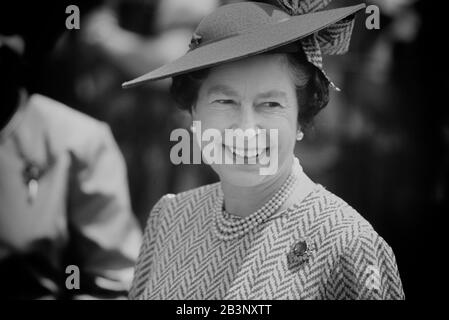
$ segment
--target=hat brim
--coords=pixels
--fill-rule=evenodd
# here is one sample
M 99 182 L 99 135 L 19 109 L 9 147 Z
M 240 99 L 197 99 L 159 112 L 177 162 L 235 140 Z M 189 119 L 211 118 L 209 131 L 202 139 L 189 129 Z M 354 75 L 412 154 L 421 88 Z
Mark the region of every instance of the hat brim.
M 130 81 L 123 83 L 121 87 L 126 88 L 135 86 L 144 82 L 158 80 L 198 70 L 241 59 L 269 51 L 296 41 L 309 35 L 319 31 L 365 8 L 365 3 L 353 6 L 340 8 L 316 12 L 297 16 L 293 16 L 288 20 L 271 25 L 267 25 L 251 32 L 237 35 L 219 40 L 199 47 L 194 50 L 188 52 L 183 56 L 163 66 Z

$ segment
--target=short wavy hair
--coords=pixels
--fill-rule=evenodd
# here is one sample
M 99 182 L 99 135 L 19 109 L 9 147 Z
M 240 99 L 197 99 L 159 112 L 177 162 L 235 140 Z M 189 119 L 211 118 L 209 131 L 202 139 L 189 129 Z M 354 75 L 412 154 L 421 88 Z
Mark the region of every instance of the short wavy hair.
M 329 82 L 320 70 L 306 60 L 305 55 L 301 52 L 285 53 L 287 62 L 295 83 L 295 87 L 298 103 L 298 122 L 302 128 L 307 128 L 312 125 L 314 117 L 329 103 Z M 180 109 L 189 111 L 191 113 L 198 97 L 198 93 L 202 83 L 208 76 L 210 69 L 202 69 L 200 70 L 180 75 L 173 77 L 170 89 L 170 93 Z M 307 82 L 305 84 L 296 80 L 304 77 L 304 70 L 306 73 Z M 302 74 L 299 78 L 294 75 Z

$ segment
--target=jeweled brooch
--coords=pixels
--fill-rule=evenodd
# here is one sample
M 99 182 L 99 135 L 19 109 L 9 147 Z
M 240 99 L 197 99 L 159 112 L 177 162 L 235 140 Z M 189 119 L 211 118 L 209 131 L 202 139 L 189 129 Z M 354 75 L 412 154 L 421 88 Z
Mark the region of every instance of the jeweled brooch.
M 315 248 L 314 244 L 307 238 L 300 238 L 294 242 L 290 249 L 290 250 L 287 254 L 287 265 L 290 270 L 296 269 L 304 264 L 309 261 L 312 256 L 312 252 Z
M 47 169 L 33 161 L 28 161 L 25 166 L 22 173 L 24 181 L 27 187 L 28 193 L 28 202 L 31 203 L 36 199 L 38 192 L 39 180 L 45 172 L 45 170 Z

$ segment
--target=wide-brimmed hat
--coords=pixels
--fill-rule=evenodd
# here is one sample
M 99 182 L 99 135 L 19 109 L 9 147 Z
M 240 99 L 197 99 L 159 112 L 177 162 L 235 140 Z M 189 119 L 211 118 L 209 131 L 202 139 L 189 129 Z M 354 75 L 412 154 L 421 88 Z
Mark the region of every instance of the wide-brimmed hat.
M 137 85 L 147 81 L 162 79 L 214 66 L 271 51 L 290 44 L 299 43 L 306 56 L 307 60 L 321 70 L 328 80 L 330 84 L 336 88 L 327 77 L 322 65 L 322 54 L 344 54 L 348 49 L 356 12 L 364 8 L 364 4 L 328 10 L 322 10 L 332 0 L 279 0 L 280 7 L 258 2 L 240 2 L 221 6 L 202 20 L 193 34 L 189 49 L 185 55 L 172 62 L 162 66 L 122 85 L 125 88 Z

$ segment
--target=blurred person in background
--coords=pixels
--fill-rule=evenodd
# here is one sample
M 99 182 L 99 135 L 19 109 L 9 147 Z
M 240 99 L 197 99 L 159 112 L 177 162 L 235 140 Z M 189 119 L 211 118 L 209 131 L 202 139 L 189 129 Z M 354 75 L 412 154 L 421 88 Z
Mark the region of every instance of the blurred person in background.
M 54 100 L 33 92 L 35 85 L 35 73 L 41 66 L 42 59 L 50 50 L 65 25 L 67 3 L 61 2 L 47 6 L 41 2 L 34 4 L 2 4 L 0 8 L 0 106 L 0 269 L 1 297 L 6 299 L 125 298 L 131 282 L 134 266 L 141 240 L 141 232 L 130 206 L 125 164 L 122 156 L 107 125 L 80 113 Z M 78 266 L 79 274 L 73 269 L 65 270 L 70 265 Z M 79 278 L 65 282 L 72 273 Z

